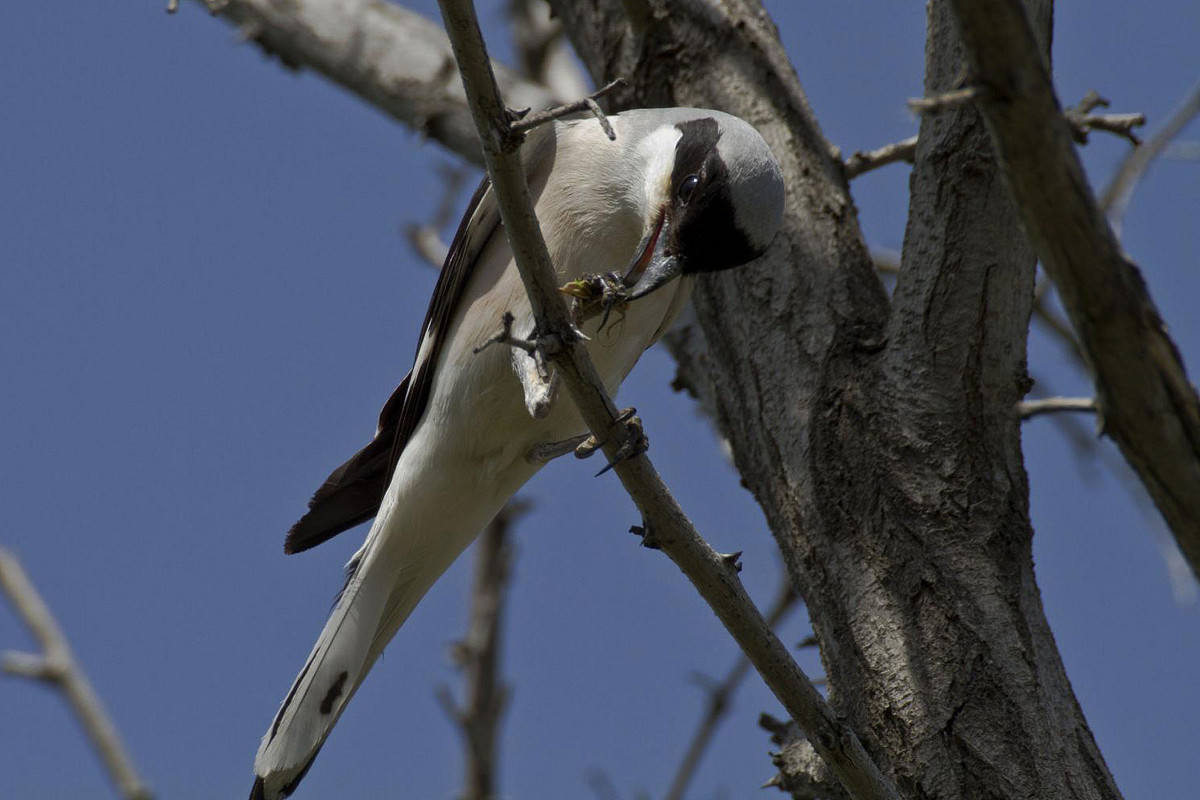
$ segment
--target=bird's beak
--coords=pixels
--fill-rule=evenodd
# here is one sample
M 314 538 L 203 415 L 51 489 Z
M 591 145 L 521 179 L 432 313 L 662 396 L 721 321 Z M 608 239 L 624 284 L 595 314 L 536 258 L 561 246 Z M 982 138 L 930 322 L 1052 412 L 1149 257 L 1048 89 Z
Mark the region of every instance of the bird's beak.
M 649 294 L 682 274 L 683 266 L 682 260 L 678 255 L 665 253 L 665 244 L 669 237 L 665 235 L 668 224 L 665 211 L 660 216 L 657 222 L 638 245 L 634 259 L 624 276 L 624 281 L 627 286 L 632 285 L 626 300 L 631 302 Z

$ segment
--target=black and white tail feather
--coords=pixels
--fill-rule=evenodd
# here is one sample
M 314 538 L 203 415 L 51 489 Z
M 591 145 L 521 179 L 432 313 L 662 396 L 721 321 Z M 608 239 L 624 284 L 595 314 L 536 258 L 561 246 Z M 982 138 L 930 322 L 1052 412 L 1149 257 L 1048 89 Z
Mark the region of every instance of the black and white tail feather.
M 330 732 L 383 649 L 426 592 L 507 501 L 541 466 L 528 455 L 549 443 L 569 439 L 585 429 L 568 397 L 545 408 L 545 386 L 533 385 L 526 354 L 497 347 L 473 351 L 497 332 L 504 312 L 514 313 L 514 333 L 529 334 L 534 321 L 486 179 L 477 191 L 453 241 L 427 312 L 413 368 L 384 406 L 374 440 L 332 473 L 314 496 L 304 517 L 288 533 L 284 551 L 300 553 L 374 516 L 367 540 L 347 565 L 347 579 L 321 635 L 264 736 L 256 758 L 251 800 L 273 800 L 289 796 L 305 776 Z M 635 297 L 617 334 L 593 338 L 588 350 L 609 392 L 614 392 L 644 350 L 661 336 L 687 300 L 694 273 L 734 267 L 757 257 L 768 247 L 780 223 L 784 193 L 779 169 L 762 138 L 746 122 L 719 112 L 694 109 L 633 110 L 610 118 L 618 137 L 610 142 L 593 119 L 559 122 L 534 131 L 522 153 L 536 212 L 552 258 L 564 283 L 587 273 L 608 273 L 628 265 L 625 279 Z

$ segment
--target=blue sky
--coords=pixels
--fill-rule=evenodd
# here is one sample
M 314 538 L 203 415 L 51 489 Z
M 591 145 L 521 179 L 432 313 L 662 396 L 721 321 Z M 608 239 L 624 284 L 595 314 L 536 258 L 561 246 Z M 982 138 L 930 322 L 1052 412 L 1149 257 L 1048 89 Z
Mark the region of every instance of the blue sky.
M 281 537 L 325 474 L 371 434 L 377 409 L 408 366 L 434 275 L 409 252 L 401 226 L 429 219 L 440 186 L 433 168 L 456 160 L 311 74 L 293 75 L 232 38 L 231 28 L 190 6 L 171 18 L 156 1 L 105 4 L 6 3 L 0 6 L 0 461 L 1 543 L 17 553 L 63 625 L 146 777 L 163 798 L 244 797 L 258 740 L 321 627 L 357 532 L 300 557 L 283 557 Z M 704 700 L 687 673 L 723 674 L 735 649 L 674 567 L 624 533 L 638 515 L 611 476 L 593 480 L 594 465 L 569 462 L 547 468 L 526 490 L 536 509 L 522 521 L 504 667 L 515 693 L 504 730 L 502 789 L 511 798 L 589 797 L 588 770 L 604 770 L 623 795 L 664 792 Z M 1199 611 L 1174 601 L 1159 547 L 1162 528 L 1106 441 L 1095 456 L 1079 457 L 1052 421 L 1026 425 L 1038 579 L 1067 670 L 1109 765 L 1128 798 L 1186 797 L 1200 781 Z M 434 700 L 435 685 L 459 686 L 445 653 L 464 628 L 469 556 L 436 585 L 358 694 L 307 780 L 302 797 L 452 798 L 460 785 L 460 742 Z M 921 92 L 923 5 L 886 2 L 803 3 L 775 0 L 770 6 L 827 136 L 847 153 L 911 135 L 917 128 L 903 101 Z M 1200 10 L 1191 3 L 1060 2 L 1055 41 L 1055 80 L 1068 103 L 1095 86 L 1122 110 L 1145 110 L 1153 127 L 1197 78 Z M 672 363 L 658 350 L 648 353 L 621 393 L 645 418 L 656 463 L 691 516 L 719 550 L 745 550 L 743 577 L 760 603 L 769 602 L 781 572 L 761 515 L 688 400 L 669 391 Z M 1143 271 L 1194 377 L 1200 372 L 1200 319 L 1196 314 L 1200 164 L 1159 162 L 1140 187 L 1126 220 L 1125 245 Z M 0 797 L 106 797 L 105 777 L 59 698 L 28 682 L 0 679 Z M 756 716 L 779 706 L 757 681 L 749 681 L 695 783 L 697 798 L 751 795 L 772 772 Z M 854 191 L 870 242 L 898 249 L 905 225 L 907 172 L 898 165 L 856 181 Z M 1089 385 L 1056 343 L 1034 334 L 1030 370 L 1057 394 L 1086 394 Z M 1104 184 L 1127 146 L 1096 135 L 1084 155 L 1095 184 Z M 33 646 L 9 608 L 0 605 L 0 650 Z M 496 3 L 481 3 L 495 51 L 505 53 Z M 801 613 L 783 629 L 788 642 L 806 635 Z M 803 667 L 818 675 L 815 656 L 801 653 Z

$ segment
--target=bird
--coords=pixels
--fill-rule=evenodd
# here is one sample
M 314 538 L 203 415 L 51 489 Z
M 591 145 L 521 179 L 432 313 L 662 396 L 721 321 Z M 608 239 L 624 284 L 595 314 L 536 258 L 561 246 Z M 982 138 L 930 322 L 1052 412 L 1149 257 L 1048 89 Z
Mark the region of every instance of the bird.
M 431 586 L 560 444 L 581 441 L 587 429 L 569 396 L 557 397 L 555 375 L 547 383 L 532 354 L 516 347 L 486 346 L 503 326 L 522 338 L 534 335 L 536 323 L 509 245 L 488 178 L 482 180 L 453 239 L 425 317 L 412 369 L 383 406 L 373 440 L 330 474 L 285 538 L 285 553 L 303 552 L 373 517 L 365 542 L 347 563 L 344 585 L 320 636 L 265 733 L 255 759 L 251 800 L 273 800 L 291 795 L 311 767 L 326 738 L 380 654 Z M 642 354 L 668 329 L 688 299 L 696 275 L 745 265 L 767 251 L 781 223 L 785 194 L 781 168 L 756 128 L 738 117 L 705 108 L 634 109 L 609 116 L 614 140 L 594 118 L 561 119 L 531 131 L 520 153 L 542 233 L 559 278 L 566 283 L 586 275 L 618 272 L 628 303 L 612 316 L 582 321 L 580 331 L 606 389 L 613 394 Z

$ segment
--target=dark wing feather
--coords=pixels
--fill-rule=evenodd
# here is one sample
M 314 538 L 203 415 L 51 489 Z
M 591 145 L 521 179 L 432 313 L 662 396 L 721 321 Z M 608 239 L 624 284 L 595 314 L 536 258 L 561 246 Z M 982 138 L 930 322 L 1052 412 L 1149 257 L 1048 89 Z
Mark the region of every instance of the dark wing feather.
M 433 382 L 435 368 L 454 314 L 482 247 L 499 225 L 499 215 L 493 202 L 483 203 L 490 182 L 485 177 L 476 191 L 456 233 L 433 293 L 419 339 L 418 350 L 431 331 L 434 338 L 428 352 L 393 393 L 382 410 L 376 434 L 371 442 L 334 471 L 311 498 L 308 511 L 288 532 L 284 547 L 286 553 L 297 553 L 313 547 L 354 526 L 373 518 L 377 513 L 399 457 L 425 410 Z

